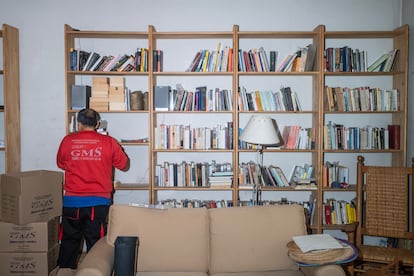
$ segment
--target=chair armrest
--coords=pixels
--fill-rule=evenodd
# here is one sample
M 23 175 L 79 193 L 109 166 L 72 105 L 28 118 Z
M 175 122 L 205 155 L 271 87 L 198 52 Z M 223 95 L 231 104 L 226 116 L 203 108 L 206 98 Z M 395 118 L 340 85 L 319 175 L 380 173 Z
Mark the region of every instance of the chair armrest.
M 318 266 L 300 267 L 300 270 L 307 276 L 344 276 L 346 275 L 344 270 L 343 269 L 340 265 L 320 265 L 322 266 Z
M 355 241 L 356 234 L 356 230 L 358 226 L 359 222 L 352 222 L 354 223 L 343 225 L 345 226 L 341 227 L 342 232 L 346 233 L 349 241 L 353 244 L 355 244 L 356 240 Z
M 108 276 L 112 275 L 114 259 L 114 247 L 110 245 L 106 242 L 106 236 L 97 242 L 96 243 L 85 256 L 80 264 L 79 264 L 76 276 Z

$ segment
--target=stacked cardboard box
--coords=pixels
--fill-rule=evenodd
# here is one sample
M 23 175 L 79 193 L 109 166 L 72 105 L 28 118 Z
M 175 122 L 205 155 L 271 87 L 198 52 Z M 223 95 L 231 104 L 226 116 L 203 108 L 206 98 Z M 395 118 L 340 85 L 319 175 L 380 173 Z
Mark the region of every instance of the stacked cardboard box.
M 109 81 L 107 77 L 93 77 L 92 80 L 92 89 L 91 96 L 89 99 L 89 107 L 99 112 L 105 112 L 109 110 Z
M 0 177 L 1 183 L 0 187 L 1 203 L 0 240 L 0 275 L 48 275 L 51 270 L 56 266 L 59 250 L 58 237 L 58 226 L 62 208 L 62 186 L 63 174 L 60 172 L 42 170 L 17 173 L 3 174 Z
M 104 77 L 93 77 L 92 82 L 92 89 L 91 96 L 89 99 L 89 107 L 94 109 L 99 112 L 116 111 L 126 111 L 125 92 L 125 77 L 112 77 L 108 78 Z
M 109 110 L 112 111 L 125 111 L 126 109 L 125 96 L 125 81 L 124 77 L 111 77 L 109 81 L 110 84 L 109 89 Z

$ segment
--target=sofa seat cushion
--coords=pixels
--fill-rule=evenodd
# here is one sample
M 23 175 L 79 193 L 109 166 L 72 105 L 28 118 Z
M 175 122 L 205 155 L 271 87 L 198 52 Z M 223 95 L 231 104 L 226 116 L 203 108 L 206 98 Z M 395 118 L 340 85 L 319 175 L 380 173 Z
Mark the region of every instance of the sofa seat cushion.
M 279 270 L 275 271 L 265 271 L 249 272 L 245 272 L 225 273 L 219 273 L 209 274 L 212 276 L 304 276 L 304 275 L 301 271 L 295 270 Z
M 210 275 L 208 273 L 200 272 L 139 272 L 135 275 L 138 276 L 206 276 Z
M 304 235 L 306 231 L 305 219 L 303 206 L 297 205 L 278 205 L 276 206 L 261 206 L 247 207 L 210 209 L 210 268 L 209 273 L 214 275 L 214 273 L 262 271 L 294 270 L 298 270 L 297 265 L 288 257 L 287 244 L 294 235 Z
M 182 273 L 187 272 L 196 273 L 200 272 L 207 273 L 208 269 L 209 228 L 208 213 L 206 208 L 178 208 L 164 209 L 144 208 L 125 205 L 112 205 L 110 209 L 107 236 L 107 242 L 113 246 L 117 236 L 139 236 L 139 244 L 137 271 L 158 271 L 159 273 L 170 272 L 177 272 Z

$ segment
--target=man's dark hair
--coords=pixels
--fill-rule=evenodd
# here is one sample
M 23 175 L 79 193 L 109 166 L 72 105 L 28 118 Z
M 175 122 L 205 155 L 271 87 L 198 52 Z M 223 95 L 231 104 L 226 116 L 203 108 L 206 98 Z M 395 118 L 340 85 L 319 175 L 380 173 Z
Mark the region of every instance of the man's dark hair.
M 98 112 L 94 110 L 89 108 L 86 108 L 79 111 L 77 117 L 77 121 L 84 125 L 92 127 L 97 127 L 98 124 L 100 120 L 100 116 Z

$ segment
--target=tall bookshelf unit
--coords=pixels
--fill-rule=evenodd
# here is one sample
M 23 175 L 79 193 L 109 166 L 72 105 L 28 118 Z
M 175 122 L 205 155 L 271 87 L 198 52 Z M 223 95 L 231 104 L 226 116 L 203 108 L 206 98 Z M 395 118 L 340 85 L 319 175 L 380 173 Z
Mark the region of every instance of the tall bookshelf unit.
M 174 90 L 178 84 L 188 91 L 195 91 L 197 87 L 206 86 L 206 90 L 215 89 L 227 89 L 230 93 L 233 104 L 231 109 L 216 111 L 179 111 L 170 109 L 166 111 L 157 111 L 155 106 L 151 109 L 153 112 L 152 117 L 153 137 L 152 141 L 155 141 L 156 129 L 163 125 L 173 128 L 178 125 L 181 129 L 189 125 L 190 131 L 225 128 L 228 122 L 236 122 L 236 113 L 234 103 L 236 94 L 234 77 L 234 71 L 216 72 L 190 72 L 186 70 L 191 63 L 194 54 L 201 49 L 215 50 L 219 42 L 224 47 L 237 48 L 235 37 L 235 26 L 233 31 L 203 32 L 158 32 L 154 30 L 152 37 L 154 50 L 163 50 L 163 71 L 152 73 L 153 86 L 170 86 Z M 161 147 L 152 142 L 152 167 L 186 163 L 196 167 L 215 162 L 222 164 L 227 163 L 232 165 L 237 164 L 236 157 L 236 150 L 227 146 L 222 147 L 218 145 L 191 145 L 182 149 L 173 146 Z M 156 184 L 156 174 L 153 174 L 153 182 L 152 203 L 171 200 L 171 194 L 174 194 L 173 198 L 181 200 L 214 199 L 220 198 L 232 202 L 237 201 L 237 191 L 232 188 L 211 188 L 194 182 L 176 186 L 170 185 Z M 182 60 L 187 60 L 187 65 L 183 67 Z M 237 139 L 233 135 L 233 145 Z M 192 196 L 188 196 L 190 191 Z
M 379 88 L 383 90 L 397 89 L 399 97 L 397 110 L 388 110 L 374 109 L 359 111 L 328 111 L 325 95 L 320 95 L 321 106 L 323 106 L 320 121 L 322 126 L 331 122 L 342 124 L 347 127 L 357 127 L 361 129 L 367 127 L 375 127 L 384 129 L 393 124 L 400 126 L 399 145 L 398 149 L 378 147 L 372 147 L 356 149 L 327 149 L 322 147 L 321 167 L 327 161 L 337 161 L 349 168 L 349 181 L 351 185 L 347 189 L 319 186 L 318 193 L 318 214 L 323 214 L 321 203 L 329 198 L 338 197 L 350 200 L 356 196 L 356 164 L 358 155 L 364 155 L 367 164 L 393 166 L 405 166 L 407 159 L 407 109 L 408 87 L 408 39 L 409 31 L 408 26 L 405 25 L 390 31 L 324 31 L 324 41 L 325 49 L 348 46 L 353 49 L 365 50 L 368 55 L 367 67 L 383 54 L 395 49 L 399 51 L 394 68 L 389 72 L 352 72 L 336 71 L 330 72 L 326 70 L 322 71 L 324 86 L 332 86 L 353 88 L 362 87 Z M 316 224 L 316 231 L 342 229 L 344 225 L 325 225 L 320 215 Z M 320 180 L 327 176 L 323 175 Z
M 289 72 L 235 72 L 235 87 L 242 87 L 249 91 L 275 92 L 282 87 L 289 87 L 297 94 L 302 108 L 298 111 L 273 110 L 269 111 L 238 111 L 237 118 L 239 128 L 244 128 L 250 116 L 257 114 L 268 116 L 276 120 L 281 135 L 284 128 L 288 126 L 299 125 L 303 128 L 312 128 L 316 130 L 320 129 L 320 114 L 321 106 L 319 100 L 319 92 L 323 86 L 321 76 L 323 52 L 323 26 L 319 25 L 310 31 L 240 31 L 236 33 L 239 49 L 246 50 L 258 48 L 262 46 L 268 50 L 277 50 L 279 55 L 277 68 L 284 58 L 310 43 L 316 47 L 315 60 L 312 70 Z M 263 165 L 267 167 L 272 165 L 280 167 L 288 179 L 292 168 L 296 165 L 313 164 L 316 176 L 320 168 L 316 164 L 321 164 L 320 134 L 315 130 L 315 145 L 311 148 L 304 149 L 279 147 L 275 148 L 269 147 L 263 149 Z M 261 197 L 263 201 L 281 201 L 285 198 L 291 201 L 301 202 L 309 200 L 310 196 L 314 191 L 310 189 L 299 190 L 291 187 L 271 187 L 267 186 L 261 188 Z M 257 160 L 257 149 L 236 149 L 237 164 Z M 236 190 L 242 201 L 248 201 L 251 194 L 250 190 L 245 191 L 236 186 Z
M 7 24 L 3 24 L 0 33 L 2 52 L 2 68 L 0 68 L 0 77 L 3 84 L 2 95 L 1 97 L 2 101 L 0 109 L 2 120 L 1 138 L 4 142 L 4 144 L 0 146 L 1 155 L 4 155 L 1 159 L 1 172 L 19 172 L 21 169 L 21 154 L 20 131 L 20 89 L 19 66 L 19 30 L 16 28 Z
M 96 52 L 102 55 L 111 55 L 127 53 L 133 55 L 138 47 L 147 48 L 151 47 L 149 37 L 150 31 L 141 32 L 125 31 L 87 31 L 77 30 L 68 25 L 64 25 L 65 41 L 65 77 L 66 83 L 65 87 L 66 103 L 66 128 L 68 134 L 73 128 L 74 120 L 79 109 L 71 109 L 71 93 L 72 85 L 90 85 L 93 91 L 93 78 L 105 78 L 109 81 L 110 78 L 123 78 L 125 82 L 125 86 L 133 91 L 139 91 L 146 92 L 151 86 L 151 79 L 148 72 L 133 71 L 131 72 L 93 71 L 71 70 L 70 65 L 70 53 L 71 49 L 81 49 Z M 149 166 L 150 162 L 150 144 L 149 139 L 144 140 L 150 136 L 150 113 L 148 110 L 120 111 L 111 111 L 100 111 L 101 119 L 107 121 L 108 125 L 108 133 L 119 141 L 129 156 L 131 161 L 131 169 L 127 172 L 115 171 L 114 187 L 119 191 L 118 194 L 122 194 L 122 190 L 129 191 L 151 191 L 149 181 L 152 171 Z M 136 199 L 138 201 L 150 201 L 148 192 L 144 194 L 140 193 L 141 197 Z
M 280 132 L 287 125 L 297 125 L 314 129 L 315 145 L 310 149 L 265 148 L 264 153 L 264 165 L 278 165 L 288 178 L 293 165 L 312 164 L 318 189 L 306 189 L 298 190 L 291 187 L 261 187 L 262 200 L 279 200 L 285 198 L 297 201 L 308 201 L 310 196 L 316 197 L 316 218 L 310 227 L 315 232 L 343 229 L 344 225 L 325 225 L 322 220 L 324 200 L 330 197 L 345 197 L 348 201 L 355 197 L 355 185 L 356 157 L 359 153 L 365 156 L 369 163 L 378 163 L 390 165 L 401 165 L 406 163 L 406 146 L 408 79 L 408 26 L 403 26 L 391 31 L 326 31 L 322 24 L 309 31 L 241 31 L 236 24 L 230 31 L 174 32 L 157 31 L 155 27 L 149 26 L 147 32 L 97 31 L 76 30 L 65 25 L 65 62 L 67 113 L 67 129 L 76 110 L 70 110 L 70 89 L 73 84 L 91 84 L 92 76 L 124 76 L 128 85 L 136 85 L 138 89 L 149 91 L 148 111 L 101 112 L 104 118 L 109 118 L 109 134 L 120 140 L 133 130 L 135 136 L 148 137 L 148 143 L 122 143 L 133 161 L 129 174 L 134 177 L 116 175 L 114 180 L 120 182 L 115 188 L 115 195 L 123 191 L 130 193 L 137 192 L 148 196 L 137 199 L 137 203 L 152 204 L 171 199 L 184 200 L 188 199 L 213 200 L 221 199 L 232 202 L 234 207 L 251 198 L 252 190 L 238 185 L 239 164 L 258 158 L 256 150 L 239 148 L 239 129 L 244 128 L 250 116 L 262 113 L 275 119 L 278 123 Z M 240 50 L 264 47 L 266 51 L 278 50 L 278 64 L 289 54 L 308 44 L 316 45 L 315 63 L 312 70 L 301 72 L 239 72 L 238 56 L 234 54 L 232 58 L 232 69 L 228 71 L 218 71 L 192 72 L 187 70 L 193 59 L 195 53 L 201 49 L 215 50 L 218 45 L 231 47 L 236 54 Z M 110 54 L 118 51 L 129 52 L 120 46 L 126 40 L 133 42 L 127 44 L 131 52 L 138 47 L 146 47 L 151 54 L 154 50 L 163 50 L 163 70 L 154 71 L 152 54 L 148 58 L 148 72 L 127 72 L 75 71 L 69 70 L 70 48 L 78 48 Z M 400 149 L 331 150 L 324 148 L 324 125 L 330 121 L 366 125 L 376 124 L 381 127 L 391 124 L 400 124 Z M 399 111 L 349 112 L 326 111 L 325 86 L 363 86 L 398 89 L 400 107 Z M 233 169 L 233 186 L 228 188 L 215 188 L 194 186 L 166 186 L 158 184 L 158 170 L 161 165 L 180 164 L 184 162 L 230 163 Z M 232 105 L 230 109 L 218 111 L 180 111 L 171 109 L 158 109 L 154 103 L 156 86 L 170 86 L 173 90 L 180 84 L 185 90 L 195 91 L 197 87 L 205 86 L 209 89 L 226 89 L 230 91 Z M 325 67 L 325 48 L 346 46 L 364 48 L 369 52 L 367 63 L 371 64 L 379 55 L 394 48 L 400 50 L 394 69 L 390 72 L 326 72 Z M 233 131 L 232 142 L 233 146 L 224 148 L 160 147 L 158 132 L 161 127 L 186 126 L 193 128 L 213 128 L 217 126 L 228 126 L 228 122 L 232 122 Z M 297 92 L 302 107 L 301 111 L 241 111 L 238 107 L 238 90 L 244 86 L 247 91 L 262 90 L 276 90 L 288 86 Z M 350 187 L 344 189 L 323 187 L 323 169 L 325 161 L 338 161 L 350 168 Z M 128 148 L 145 148 L 140 152 L 128 151 Z M 376 42 L 381 41 L 381 48 Z

